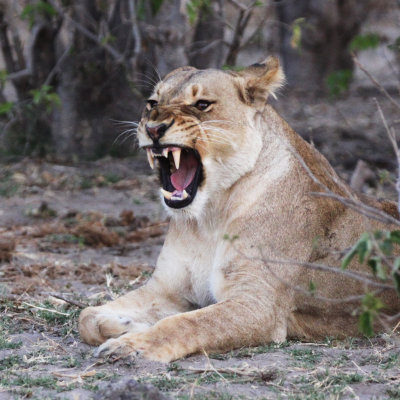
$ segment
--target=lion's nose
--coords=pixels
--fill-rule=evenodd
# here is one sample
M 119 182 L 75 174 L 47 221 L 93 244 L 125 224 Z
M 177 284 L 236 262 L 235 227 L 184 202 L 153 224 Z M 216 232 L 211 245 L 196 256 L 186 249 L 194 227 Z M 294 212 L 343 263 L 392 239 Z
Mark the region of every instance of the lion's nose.
M 167 125 L 164 123 L 160 124 L 156 126 L 150 126 L 146 124 L 146 131 L 149 137 L 155 142 L 156 142 L 164 135 L 168 128 L 174 123 L 173 119 L 169 125 Z
M 163 123 L 156 126 L 150 126 L 146 125 L 146 129 L 147 133 L 152 140 L 154 141 L 158 141 L 165 133 L 167 129 L 167 125 Z

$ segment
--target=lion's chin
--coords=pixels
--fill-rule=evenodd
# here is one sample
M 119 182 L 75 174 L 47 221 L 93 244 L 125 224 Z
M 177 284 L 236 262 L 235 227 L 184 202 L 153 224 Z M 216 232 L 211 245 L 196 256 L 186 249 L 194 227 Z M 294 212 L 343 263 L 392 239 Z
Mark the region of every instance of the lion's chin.
M 161 191 L 166 205 L 171 208 L 178 209 L 186 207 L 191 204 L 195 197 L 198 189 L 203 180 L 203 168 L 200 155 L 196 150 L 186 147 L 174 145 L 165 146 L 146 148 L 149 164 L 154 169 L 154 158 L 158 160 Z

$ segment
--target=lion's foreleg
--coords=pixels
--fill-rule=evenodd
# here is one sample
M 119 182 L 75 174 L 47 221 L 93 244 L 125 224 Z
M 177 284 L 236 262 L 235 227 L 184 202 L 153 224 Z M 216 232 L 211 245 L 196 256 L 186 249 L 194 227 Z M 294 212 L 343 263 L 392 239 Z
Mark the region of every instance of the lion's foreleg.
M 82 338 L 87 344 L 97 345 L 102 343 L 108 339 L 118 337 L 128 332 L 140 332 L 144 331 L 161 319 L 179 312 L 187 311 L 187 309 L 180 299 L 174 297 L 169 294 L 164 292 L 160 286 L 149 282 L 148 284 L 113 301 L 97 307 L 88 307 L 81 312 L 79 320 L 79 331 Z
M 109 355 L 113 354 L 126 355 L 137 352 L 150 359 L 167 362 L 180 358 L 193 353 L 206 352 L 217 352 L 226 351 L 243 346 L 256 345 L 273 341 L 284 341 L 286 337 L 286 322 L 280 319 L 271 303 L 268 307 L 265 303 L 255 304 L 249 304 L 246 300 L 237 299 L 235 300 L 228 300 L 197 310 L 168 317 L 160 321 L 144 332 L 136 333 L 128 333 L 116 339 L 111 339 L 98 348 L 97 355 Z

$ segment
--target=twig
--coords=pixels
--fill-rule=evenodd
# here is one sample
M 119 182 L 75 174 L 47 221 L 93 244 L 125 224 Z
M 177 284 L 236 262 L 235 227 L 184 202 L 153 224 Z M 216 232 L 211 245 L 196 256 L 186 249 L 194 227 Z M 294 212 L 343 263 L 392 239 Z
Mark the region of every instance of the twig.
M 245 11 L 249 8 L 248 7 L 242 3 L 241 3 L 237 0 L 228 0 L 228 2 L 240 9 L 240 10 Z
M 77 307 L 82 309 L 88 307 L 88 305 L 86 304 L 65 298 L 65 297 L 55 293 L 49 293 L 50 296 L 57 298 Z
M 392 145 L 396 157 L 398 172 L 396 182 L 396 189 L 398 196 L 398 198 L 397 207 L 400 214 L 400 155 L 399 148 L 397 143 L 396 136 L 395 132 L 393 128 L 389 128 L 387 121 L 385 117 L 378 101 L 375 97 L 374 99 L 376 105 L 382 121 L 386 130 L 388 137 Z
M 240 9 L 239 14 L 234 31 L 233 38 L 230 44 L 228 54 L 227 53 L 225 64 L 229 65 L 233 65 L 236 63 L 236 59 L 241 46 L 241 40 L 242 42 L 244 32 L 247 26 L 251 16 L 253 12 L 256 1 L 253 1 L 249 6 L 245 6 L 237 1 L 235 0 L 230 0 L 232 4 L 234 4 Z
M 399 109 L 400 109 L 400 105 L 387 91 L 372 75 L 361 63 L 355 55 L 356 54 L 352 54 L 352 57 L 354 62 L 367 76 L 374 85 L 387 97 L 389 101 Z
M 64 353 L 69 354 L 69 352 L 62 346 L 54 340 L 48 337 L 42 332 L 41 334 L 43 338 L 44 338 L 50 342 L 51 342 L 53 346 L 60 348 Z
M 67 57 L 72 47 L 72 44 L 70 44 L 57 61 L 56 63 L 48 75 L 43 85 L 50 85 L 55 75 L 58 71 L 60 67 Z
M 98 37 L 87 29 L 81 24 L 66 14 L 63 9 L 56 4 L 53 0 L 49 0 L 49 2 L 56 11 L 60 15 L 70 22 L 78 31 L 91 40 L 95 42 L 102 47 L 114 58 L 117 63 L 123 63 L 125 59 L 124 55 L 120 53 L 114 48 L 106 43 L 102 42 Z
M 26 302 L 22 302 L 22 304 L 26 305 L 33 308 L 44 311 L 65 316 L 70 316 L 70 314 L 69 313 L 65 313 L 52 309 L 50 309 L 34 305 Z
M 141 36 L 140 31 L 138 27 L 137 15 L 136 10 L 136 0 L 130 0 L 129 3 L 129 9 L 131 18 L 132 28 L 132 35 L 135 43 L 134 44 L 134 55 L 136 59 L 140 54 L 141 52 Z
M 314 270 L 327 272 L 344 276 L 364 283 L 368 285 L 376 287 L 380 289 L 385 289 L 394 290 L 394 285 L 383 284 L 369 278 L 368 275 L 363 275 L 359 273 L 322 264 L 313 263 L 309 262 L 300 262 L 293 260 L 276 260 L 268 258 L 262 257 L 261 260 L 265 263 L 271 263 L 289 265 L 298 265 L 302 267 L 306 267 Z
M 345 303 L 358 301 L 362 299 L 365 295 L 357 295 L 339 299 L 335 298 L 329 298 L 324 296 L 320 296 L 307 290 L 302 287 L 293 285 L 294 284 L 282 278 L 271 269 L 268 264 L 295 265 L 316 270 L 328 272 L 341 275 L 356 280 L 360 281 L 366 284 L 377 288 L 379 292 L 386 290 L 395 290 L 394 285 L 383 284 L 369 278 L 369 275 L 359 273 L 340 269 L 339 268 L 325 265 L 308 262 L 303 262 L 292 260 L 272 259 L 264 256 L 263 253 L 262 248 L 259 249 L 261 257 L 249 257 L 245 254 L 233 244 L 236 251 L 244 258 L 253 261 L 260 261 L 268 271 L 268 273 L 284 285 L 289 288 L 318 300 L 329 302 L 335 304 Z
M 377 220 L 385 224 L 392 224 L 400 226 L 400 221 L 396 219 L 387 213 L 379 209 L 367 205 L 358 200 L 341 182 L 337 182 L 349 196 L 349 198 L 339 195 L 333 192 L 317 178 L 302 158 L 292 146 L 288 145 L 289 150 L 296 158 L 312 180 L 326 192 L 317 192 L 309 193 L 316 196 L 327 197 L 334 199 L 340 202 L 344 205 L 367 217 Z
M 400 226 L 400 221 L 391 216 L 385 212 L 374 207 L 369 206 L 361 202 L 361 201 L 349 199 L 329 191 L 325 193 L 321 192 L 311 192 L 310 195 L 318 196 L 323 197 L 327 197 L 338 201 L 347 207 L 352 209 L 360 214 L 372 219 L 374 219 L 385 224 L 391 224 L 395 225 Z

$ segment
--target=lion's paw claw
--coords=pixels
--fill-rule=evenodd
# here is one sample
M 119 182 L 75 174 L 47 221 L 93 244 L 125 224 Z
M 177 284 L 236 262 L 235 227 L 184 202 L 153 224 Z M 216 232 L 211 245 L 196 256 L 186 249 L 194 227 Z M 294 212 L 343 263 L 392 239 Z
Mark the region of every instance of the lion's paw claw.
M 133 353 L 137 353 L 127 342 L 118 338 L 116 339 L 110 339 L 101 345 L 94 351 L 93 355 L 98 358 L 110 356 L 127 356 Z

